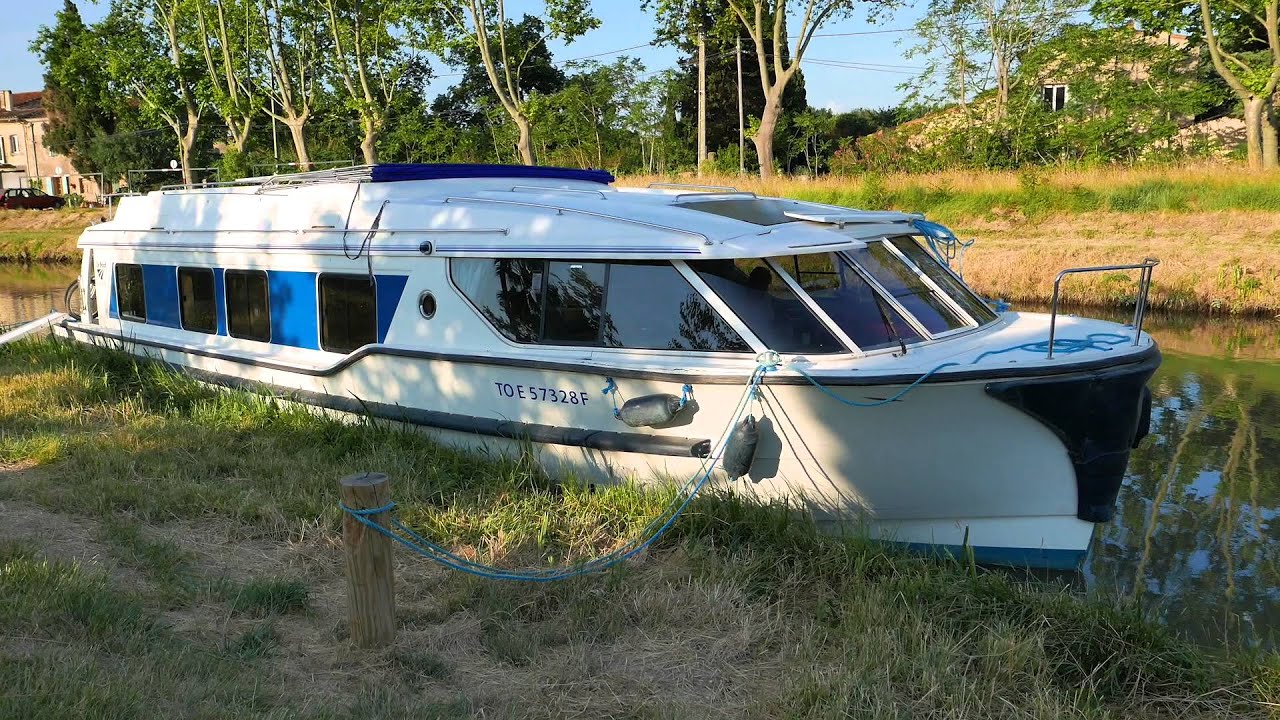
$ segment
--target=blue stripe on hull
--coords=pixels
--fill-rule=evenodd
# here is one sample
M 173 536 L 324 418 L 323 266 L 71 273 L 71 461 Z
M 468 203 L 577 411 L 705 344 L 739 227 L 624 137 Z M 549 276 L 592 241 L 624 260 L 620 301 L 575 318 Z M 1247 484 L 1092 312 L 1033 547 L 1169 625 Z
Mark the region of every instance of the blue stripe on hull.
M 1078 570 L 1088 550 L 970 546 L 976 563 L 986 565 L 994 565 L 1024 568 L 1074 571 Z M 941 557 L 961 559 L 966 557 L 965 548 L 960 545 L 952 545 L 885 541 L 890 545 L 902 548 L 912 553 Z
M 376 275 L 377 340 L 380 343 L 385 342 L 386 337 L 398 306 L 409 276 L 399 275 Z
M 213 268 L 214 278 L 215 307 L 217 322 L 217 334 L 223 336 L 228 336 L 225 296 L 224 275 L 224 268 Z

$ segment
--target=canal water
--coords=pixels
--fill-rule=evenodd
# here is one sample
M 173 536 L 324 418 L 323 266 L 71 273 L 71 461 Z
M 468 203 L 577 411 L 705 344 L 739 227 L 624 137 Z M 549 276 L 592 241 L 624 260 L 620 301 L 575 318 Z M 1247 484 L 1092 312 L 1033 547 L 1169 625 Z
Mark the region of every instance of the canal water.
M 1133 455 L 1115 521 L 1100 528 L 1082 576 L 1086 587 L 1105 595 L 1135 597 L 1153 614 L 1197 642 L 1234 646 L 1280 648 L 1280 321 L 1153 315 L 1146 325 L 1162 345 L 1165 361 L 1152 382 L 1154 400 L 1151 435 Z M 65 287 L 76 277 L 71 267 L 14 268 L 0 265 L 0 326 L 39 316 L 60 305 Z

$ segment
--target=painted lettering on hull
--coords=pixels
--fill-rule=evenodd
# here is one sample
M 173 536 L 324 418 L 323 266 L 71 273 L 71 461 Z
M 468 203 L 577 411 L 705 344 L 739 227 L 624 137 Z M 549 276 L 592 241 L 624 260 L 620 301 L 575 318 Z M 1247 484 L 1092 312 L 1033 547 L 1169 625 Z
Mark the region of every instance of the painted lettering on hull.
M 511 399 L 517 399 L 529 402 L 540 402 L 573 405 L 586 405 L 588 401 L 588 395 L 587 391 L 569 390 L 495 381 L 494 385 L 497 393 L 501 397 Z

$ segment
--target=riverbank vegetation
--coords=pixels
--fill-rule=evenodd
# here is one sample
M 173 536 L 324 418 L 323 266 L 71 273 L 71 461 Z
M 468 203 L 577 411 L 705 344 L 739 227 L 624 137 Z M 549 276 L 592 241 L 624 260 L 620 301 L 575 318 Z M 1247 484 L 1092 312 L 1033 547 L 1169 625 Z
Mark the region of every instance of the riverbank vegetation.
M 0 210 L 0 263 L 53 263 L 78 261 L 79 252 L 76 247 L 76 242 L 85 227 L 105 219 L 105 209 L 64 209 L 48 211 L 28 210 Z
M 1280 667 L 1271 656 L 1224 656 L 1189 644 L 1143 619 L 1140 609 L 954 563 L 899 555 L 857 539 L 822 536 L 802 515 L 713 492 L 698 500 L 662 541 L 641 558 L 601 575 L 550 585 L 502 584 L 452 573 L 397 552 L 398 640 L 386 651 L 354 651 L 347 642 L 336 480 L 348 471 L 388 471 L 406 521 L 469 556 L 508 565 L 559 563 L 604 551 L 625 540 L 668 500 L 670 491 L 615 487 L 592 489 L 573 479 L 547 477 L 528 457 L 470 456 L 435 444 L 419 433 L 377 424 L 343 422 L 258 396 L 210 390 L 157 365 L 51 340 L 33 340 L 0 349 L 0 623 L 0 715 L 7 717 L 235 716 L 282 717 L 689 717 L 1259 717 L 1280 700 Z

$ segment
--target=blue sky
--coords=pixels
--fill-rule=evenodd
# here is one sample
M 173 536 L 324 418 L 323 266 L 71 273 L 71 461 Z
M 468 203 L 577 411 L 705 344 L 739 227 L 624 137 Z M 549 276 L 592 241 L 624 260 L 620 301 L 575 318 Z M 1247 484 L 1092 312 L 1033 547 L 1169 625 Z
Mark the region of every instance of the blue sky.
M 910 26 L 919 15 L 911 9 L 899 11 L 896 17 L 869 24 L 864 14 L 825 27 L 821 34 L 866 33 L 815 38 L 807 54 L 811 60 L 861 64 L 857 69 L 817 63 L 806 63 L 805 72 L 810 104 L 839 111 L 862 107 L 881 107 L 895 105 L 903 94 L 895 88 L 914 74 L 909 68 L 920 63 L 901 57 L 907 46 L 896 43 L 910 34 L 896 31 Z M 40 26 L 51 23 L 62 4 L 60 0 L 4 0 L 4 20 L 0 35 L 0 89 L 25 91 L 41 89 L 42 66 L 28 49 Z M 553 46 L 554 55 L 561 61 L 646 43 L 653 38 L 653 19 L 640 9 L 638 0 L 595 0 L 593 9 L 602 22 L 601 27 L 567 47 Z M 651 71 L 673 66 L 677 54 L 669 48 L 643 47 L 621 53 L 638 59 Z M 97 3 L 77 2 L 87 23 L 104 16 L 108 0 Z M 521 12 L 534 10 L 540 3 L 527 0 L 508 1 L 508 15 L 518 17 Z M 452 79 L 443 77 L 433 84 L 432 90 L 442 90 Z M 605 55 L 596 59 L 608 62 L 612 56 Z M 441 73 L 452 72 L 442 67 Z

